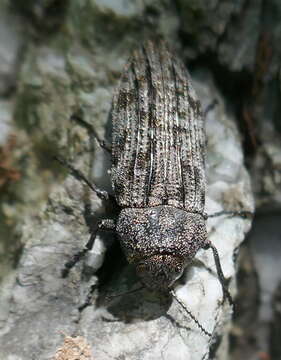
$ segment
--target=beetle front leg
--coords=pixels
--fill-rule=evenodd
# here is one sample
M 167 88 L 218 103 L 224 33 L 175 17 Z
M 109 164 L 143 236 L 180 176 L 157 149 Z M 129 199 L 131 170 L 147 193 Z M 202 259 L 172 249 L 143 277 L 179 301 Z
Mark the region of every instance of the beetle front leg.
M 115 231 L 116 225 L 116 224 L 115 220 L 111 219 L 104 219 L 99 221 L 91 233 L 90 239 L 89 240 L 83 249 L 78 252 L 72 256 L 72 258 L 67 262 L 66 262 L 62 271 L 62 276 L 63 278 L 67 277 L 70 271 L 75 265 L 78 262 L 86 255 L 86 253 L 92 249 L 97 235 L 98 231 Z
M 211 103 L 207 105 L 207 106 L 203 112 L 203 118 L 206 118 L 209 112 L 211 112 L 218 104 L 218 100 L 216 99 L 214 99 Z
M 100 138 L 95 129 L 92 125 L 83 119 L 83 115 L 82 117 L 79 113 L 76 113 L 72 115 L 71 119 L 78 123 L 80 125 L 87 129 L 88 132 L 92 135 L 93 135 L 96 140 L 101 148 L 102 148 L 106 151 L 111 155 L 112 151 L 112 149 L 111 144 L 110 144 L 105 140 L 100 139 Z
M 95 192 L 98 197 L 102 200 L 108 200 L 115 201 L 113 196 L 108 193 L 107 191 L 99 189 L 94 183 L 89 181 L 83 173 L 79 170 L 73 167 L 68 161 L 63 158 L 59 156 L 54 156 L 55 160 L 59 162 L 62 166 L 66 167 L 70 172 L 72 176 L 73 176 L 78 180 L 82 181 L 83 182 L 94 192 Z

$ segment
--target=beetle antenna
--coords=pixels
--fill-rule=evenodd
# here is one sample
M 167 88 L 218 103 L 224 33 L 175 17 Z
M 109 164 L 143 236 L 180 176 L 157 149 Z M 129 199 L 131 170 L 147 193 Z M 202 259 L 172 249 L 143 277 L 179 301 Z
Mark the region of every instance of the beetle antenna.
M 186 306 L 180 298 L 178 298 L 174 290 L 173 291 L 172 289 L 171 294 L 173 297 L 181 306 L 187 313 L 191 319 L 195 322 L 198 327 L 203 333 L 209 337 L 212 337 L 212 334 L 205 329 L 196 318 L 190 311 L 191 310 L 188 310 Z
M 139 291 L 145 288 L 143 285 L 135 289 L 131 290 L 121 293 L 111 295 L 107 296 L 106 297 L 107 300 L 110 300 L 117 297 L 121 297 L 121 296 L 134 293 Z

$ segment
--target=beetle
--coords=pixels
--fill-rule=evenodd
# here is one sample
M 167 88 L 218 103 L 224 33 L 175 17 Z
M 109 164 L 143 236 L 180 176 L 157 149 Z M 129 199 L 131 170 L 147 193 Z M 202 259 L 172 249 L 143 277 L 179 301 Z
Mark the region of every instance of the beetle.
M 163 41 L 157 42 L 148 41 L 133 53 L 123 72 L 118 88 L 113 98 L 111 114 L 113 128 L 112 133 L 112 147 L 106 146 L 92 130 L 100 144 L 112 153 L 111 181 L 115 200 L 121 210 L 116 220 L 106 219 L 100 221 L 92 233 L 90 239 L 85 248 L 73 256 L 65 266 L 64 276 L 87 251 L 92 248 L 97 232 L 101 230 L 113 231 L 117 233 L 122 249 L 129 263 L 134 264 L 138 275 L 144 286 L 152 290 L 173 292 L 173 285 L 193 259 L 199 249 L 212 249 L 219 280 L 222 286 L 224 298 L 233 304 L 222 270 L 217 249 L 207 238 L 206 221 L 209 216 L 205 212 L 205 193 L 206 189 L 205 164 L 206 142 L 204 120 L 200 103 L 192 86 L 191 78 L 183 62 L 170 52 Z M 87 183 L 100 198 L 108 200 L 111 196 L 90 182 L 76 169 L 63 160 L 57 159 L 69 168 L 73 175 Z M 244 216 L 252 214 L 248 211 L 234 212 L 223 212 L 210 215 L 215 216 L 224 214 Z

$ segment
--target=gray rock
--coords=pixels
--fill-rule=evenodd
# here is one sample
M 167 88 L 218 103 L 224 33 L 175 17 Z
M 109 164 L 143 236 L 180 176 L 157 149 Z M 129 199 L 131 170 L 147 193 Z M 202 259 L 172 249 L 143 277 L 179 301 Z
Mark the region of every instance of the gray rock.
M 59 28 L 64 22 L 69 2 L 68 0 L 64 1 L 56 0 L 28 0 L 24 2 L 14 2 L 10 4 L 10 6 L 14 12 L 19 14 L 25 20 L 26 26 L 26 30 L 29 34 L 38 39 L 44 35 L 44 34 L 50 36 L 57 32 Z
M 281 11 L 281 2 L 272 0 L 264 3 L 263 14 L 263 31 L 261 34 L 259 49 L 259 55 L 257 59 L 258 64 L 255 76 L 259 80 L 258 85 L 258 94 L 254 100 L 253 112 L 254 116 L 254 131 L 258 140 L 262 144 L 256 150 L 256 156 L 252 164 L 251 172 L 254 183 L 254 190 L 256 194 L 257 207 L 262 207 L 280 209 L 281 201 L 281 177 L 280 173 L 281 165 L 281 146 L 280 135 L 281 131 L 280 120 L 280 114 L 281 110 L 280 103 L 280 77 L 278 80 L 278 74 L 280 67 L 280 61 L 281 55 L 280 51 L 281 31 L 280 21 Z
M 253 259 L 252 253 L 248 242 L 246 241 L 240 248 L 237 262 L 239 265 L 237 276 L 237 282 L 238 290 L 236 300 L 236 315 L 233 321 L 233 325 L 231 330 L 232 344 L 236 344 L 231 348 L 231 360 L 239 360 L 243 358 L 254 360 L 261 349 L 258 341 L 255 341 L 255 334 L 260 325 L 259 322 L 259 301 L 260 289 L 255 265 Z
M 211 1 L 192 1 L 180 0 L 178 3 L 181 21 L 180 28 L 185 36 L 186 42 L 189 47 L 189 56 L 196 56 L 203 53 L 210 52 L 218 55 L 218 61 L 232 71 L 240 71 L 246 69 L 252 71 L 255 63 L 256 48 L 260 30 L 260 24 L 261 0 L 253 0 L 249 1 L 241 0 L 235 2 L 226 0 L 222 1 L 215 0 Z
M 243 70 L 254 72 L 256 57 L 257 46 L 262 26 L 261 24 L 262 0 L 252 0 L 250 1 L 244 1 L 240 8 L 238 12 L 238 6 L 233 4 L 233 8 L 235 8 L 226 26 L 225 32 L 218 42 L 218 54 L 220 62 L 234 72 L 238 72 Z M 221 2 L 221 7 L 223 7 L 223 2 Z
M 250 234 L 250 242 L 256 270 L 259 281 L 260 292 L 259 305 L 258 327 L 255 334 L 260 351 L 270 352 L 270 344 L 268 344 L 268 340 L 273 334 L 273 339 L 275 350 L 279 352 L 276 342 L 276 333 L 270 334 L 270 329 L 271 323 L 277 329 L 280 325 L 280 318 L 278 314 L 278 290 L 281 279 L 280 269 L 281 265 L 281 242 L 280 219 L 280 212 L 265 214 L 260 213 Z M 274 304 L 274 299 L 277 302 Z

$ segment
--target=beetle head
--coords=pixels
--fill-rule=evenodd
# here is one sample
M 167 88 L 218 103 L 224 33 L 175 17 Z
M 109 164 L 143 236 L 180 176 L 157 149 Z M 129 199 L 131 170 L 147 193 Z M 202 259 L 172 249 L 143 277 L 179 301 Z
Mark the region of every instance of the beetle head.
M 142 282 L 147 288 L 154 290 L 163 291 L 167 291 L 182 274 L 185 266 L 183 259 L 177 256 L 169 255 L 153 255 L 146 259 L 140 261 L 136 266 L 136 271 Z

